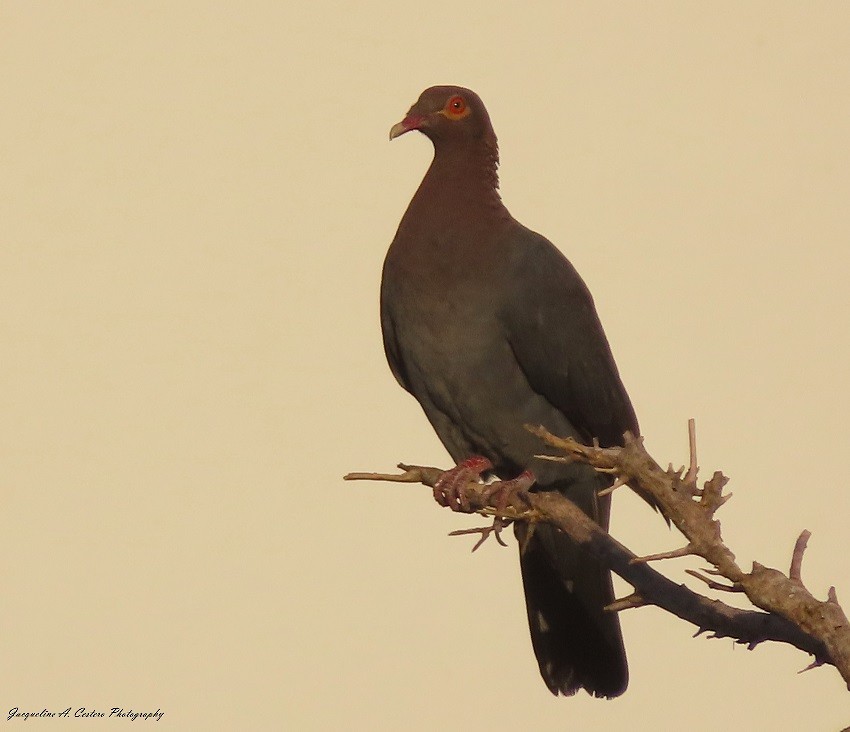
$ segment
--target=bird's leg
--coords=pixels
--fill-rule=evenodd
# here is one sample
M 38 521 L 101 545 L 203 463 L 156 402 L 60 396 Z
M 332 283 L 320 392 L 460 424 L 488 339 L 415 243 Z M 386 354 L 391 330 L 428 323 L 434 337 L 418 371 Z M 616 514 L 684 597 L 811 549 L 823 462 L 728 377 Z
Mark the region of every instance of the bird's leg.
M 487 458 L 480 456 L 474 456 L 463 461 L 451 469 L 443 473 L 434 485 L 433 492 L 434 498 L 440 506 L 448 507 L 454 511 L 468 513 L 472 512 L 469 502 L 464 492 L 464 488 L 468 483 L 479 480 L 482 473 L 493 468 L 492 463 Z
M 509 505 L 516 505 L 521 497 L 534 484 L 536 479 L 531 471 L 526 470 L 514 479 L 494 482 L 487 485 L 483 492 L 484 499 L 489 502 L 494 495 L 498 498 L 493 506 L 498 513 L 504 513 Z
M 496 494 L 497 499 L 493 506 L 499 514 L 504 514 L 509 505 L 516 505 L 524 494 L 536 481 L 531 471 L 525 471 L 514 479 L 503 481 L 496 481 L 488 485 L 484 489 L 482 497 L 487 503 Z M 512 519 L 508 519 L 496 514 L 491 525 L 485 527 L 453 531 L 449 535 L 481 534 L 480 538 L 471 550 L 477 550 L 492 533 L 500 545 L 507 546 L 501 537 L 501 531 L 512 523 Z

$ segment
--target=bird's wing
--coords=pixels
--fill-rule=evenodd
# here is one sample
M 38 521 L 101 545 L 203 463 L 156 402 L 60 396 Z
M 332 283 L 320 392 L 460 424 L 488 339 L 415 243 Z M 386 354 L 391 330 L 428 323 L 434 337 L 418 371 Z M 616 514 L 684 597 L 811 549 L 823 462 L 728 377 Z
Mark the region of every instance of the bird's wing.
M 386 285 L 384 281 L 381 290 L 380 313 L 383 343 L 386 357 L 392 373 L 400 385 L 407 391 L 413 393 L 406 371 L 397 339 L 395 325 L 388 302 L 389 294 L 386 290 Z
M 500 319 L 514 354 L 532 389 L 559 410 L 588 442 L 595 438 L 604 446 L 622 444 L 624 431 L 638 435 L 637 419 L 620 377 L 588 289 L 569 261 L 545 238 L 519 225 L 512 232 L 501 283 L 504 287 Z

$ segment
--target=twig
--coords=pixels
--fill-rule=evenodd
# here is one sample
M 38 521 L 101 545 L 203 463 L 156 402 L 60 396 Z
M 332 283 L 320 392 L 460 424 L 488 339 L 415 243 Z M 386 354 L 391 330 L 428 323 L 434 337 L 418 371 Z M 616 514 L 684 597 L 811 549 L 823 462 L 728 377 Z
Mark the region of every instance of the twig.
M 685 483 L 692 484 L 695 488 L 698 474 L 697 453 L 695 427 L 695 421 L 692 417 L 688 422 L 689 452 L 690 461 L 688 470 L 683 479 Z
M 694 553 L 693 546 L 687 545 L 678 549 L 663 552 L 654 554 L 636 557 L 632 561 L 632 563 L 643 563 L 673 558 L 679 558 L 695 554 Z
M 685 572 L 690 575 L 704 582 L 710 589 L 729 592 L 743 592 L 743 588 L 739 585 L 728 585 L 717 582 L 695 570 L 690 569 L 686 569 Z
M 801 582 L 801 571 L 803 558 L 811 533 L 807 530 L 803 530 L 796 541 L 792 556 L 789 574 L 790 579 Z

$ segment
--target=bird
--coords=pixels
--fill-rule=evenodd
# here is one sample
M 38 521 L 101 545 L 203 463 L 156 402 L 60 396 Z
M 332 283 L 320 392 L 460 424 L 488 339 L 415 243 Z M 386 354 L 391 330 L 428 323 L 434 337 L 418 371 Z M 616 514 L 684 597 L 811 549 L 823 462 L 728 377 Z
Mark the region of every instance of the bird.
M 384 349 L 392 373 L 401 386 L 418 400 L 433 428 L 457 465 L 509 479 L 530 469 L 535 481 L 533 491 L 560 491 L 607 531 L 611 495 L 598 495 L 612 480 L 587 465 L 534 459 L 546 450 L 524 424 L 541 425 L 554 434 L 604 446 L 622 445 L 626 431 L 639 436 L 637 417 L 624 387 L 588 288 L 569 260 L 549 240 L 513 219 L 499 193 L 497 139 L 487 110 L 478 95 L 465 87 L 440 85 L 427 88 L 390 133 L 390 141 L 415 130 L 433 142 L 434 156 L 398 227 L 382 266 L 380 313 Z M 520 565 L 532 646 L 544 682 L 554 695 L 572 696 L 582 689 L 594 697 L 615 698 L 628 686 L 628 668 L 618 614 L 603 609 L 614 600 L 610 572 L 552 525 L 513 524 L 520 548 Z

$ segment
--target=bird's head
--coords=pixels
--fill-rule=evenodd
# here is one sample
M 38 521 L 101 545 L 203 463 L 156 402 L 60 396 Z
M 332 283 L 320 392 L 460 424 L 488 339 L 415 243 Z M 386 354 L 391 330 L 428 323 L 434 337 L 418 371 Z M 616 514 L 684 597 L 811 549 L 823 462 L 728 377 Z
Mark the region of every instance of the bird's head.
M 477 94 L 466 88 L 454 86 L 435 86 L 427 89 L 422 93 L 416 103 L 412 106 L 403 120 L 392 127 L 389 134 L 390 140 L 412 130 L 418 130 L 427 136 L 436 144 L 440 142 L 479 140 L 494 136 L 488 113 Z

